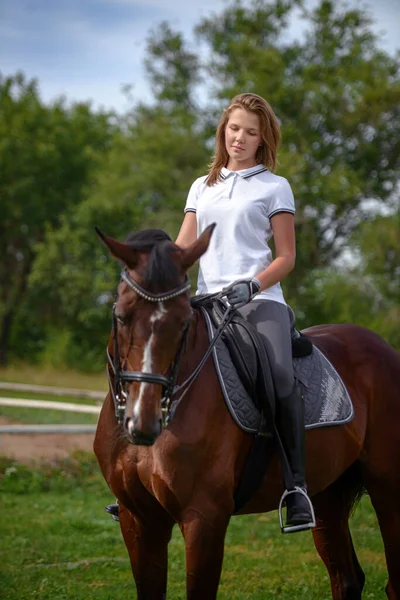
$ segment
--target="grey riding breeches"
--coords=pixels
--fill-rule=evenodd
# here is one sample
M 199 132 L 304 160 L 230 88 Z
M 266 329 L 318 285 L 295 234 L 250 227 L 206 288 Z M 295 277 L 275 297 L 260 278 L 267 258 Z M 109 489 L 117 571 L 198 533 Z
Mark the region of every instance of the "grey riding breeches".
M 254 326 L 263 341 L 269 360 L 277 396 L 280 398 L 286 398 L 292 392 L 294 385 L 294 377 L 292 359 L 292 350 L 291 331 L 289 315 L 287 306 L 279 302 L 268 300 L 254 300 L 239 309 L 240 313 L 250 324 Z

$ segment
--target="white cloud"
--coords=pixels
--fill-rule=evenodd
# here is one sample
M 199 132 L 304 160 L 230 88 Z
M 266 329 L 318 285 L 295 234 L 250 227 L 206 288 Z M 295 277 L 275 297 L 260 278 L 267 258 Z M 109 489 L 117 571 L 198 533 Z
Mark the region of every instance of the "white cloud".
M 204 17 L 219 14 L 231 4 L 230 0 L 73 0 L 66 2 L 54 2 L 49 10 L 47 0 L 36 0 L 23 4 L 14 0 L 2 0 L 0 28 L 0 52 L 2 56 L 2 72 L 9 74 L 21 69 L 30 77 L 37 77 L 44 99 L 49 100 L 64 93 L 68 99 L 84 100 L 92 98 L 95 106 L 113 107 L 122 112 L 129 105 L 121 92 L 121 84 L 133 83 L 133 95 L 135 99 L 147 99 L 150 93 L 143 63 L 147 35 L 163 20 L 168 20 L 174 29 L 182 32 L 192 47 L 196 44 L 191 34 L 194 26 Z M 375 31 L 386 29 L 387 33 L 382 45 L 385 50 L 392 52 L 399 46 L 398 31 L 400 16 L 400 0 L 380 0 L 378 7 L 375 0 L 368 0 L 376 22 Z M 305 24 L 299 19 L 293 19 L 289 30 L 289 37 L 301 37 Z M 307 7 L 315 6 L 318 0 L 307 0 Z

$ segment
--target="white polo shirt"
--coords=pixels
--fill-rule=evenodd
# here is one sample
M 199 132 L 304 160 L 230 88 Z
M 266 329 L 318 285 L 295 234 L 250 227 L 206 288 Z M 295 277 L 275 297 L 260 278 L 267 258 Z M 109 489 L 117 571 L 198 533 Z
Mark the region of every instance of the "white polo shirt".
M 213 233 L 208 250 L 200 259 L 197 294 L 217 292 L 234 281 L 240 279 L 251 278 L 268 267 L 273 259 L 268 243 L 273 234 L 270 220 L 272 216 L 280 212 L 295 213 L 293 193 L 287 180 L 272 173 L 262 165 L 239 171 L 233 171 L 223 168 L 221 172 L 222 180 L 210 187 L 205 184 L 206 176 L 200 177 L 192 184 L 186 201 L 185 212 L 196 212 L 198 236 L 202 233 L 208 225 L 215 222 L 216 226 Z M 256 299 L 263 298 L 285 303 L 281 287 L 279 283 L 256 295 Z

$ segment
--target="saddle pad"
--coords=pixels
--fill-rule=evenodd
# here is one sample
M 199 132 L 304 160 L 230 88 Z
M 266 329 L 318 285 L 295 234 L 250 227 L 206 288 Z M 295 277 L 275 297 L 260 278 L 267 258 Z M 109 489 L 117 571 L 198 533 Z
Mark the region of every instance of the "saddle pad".
M 309 356 L 293 359 L 294 374 L 301 387 L 305 405 L 305 428 L 310 429 L 319 427 L 343 424 L 350 422 L 354 416 L 353 406 L 348 393 L 339 375 L 333 366 L 317 347 L 313 346 L 313 352 Z M 229 411 L 235 422 L 245 431 L 251 433 L 256 433 L 259 428 L 261 416 L 243 385 L 232 363 L 228 349 L 220 338 L 214 347 L 212 355 L 224 398 Z M 206 311 L 200 308 L 205 319 L 209 335 L 210 342 L 214 335 L 214 327 Z

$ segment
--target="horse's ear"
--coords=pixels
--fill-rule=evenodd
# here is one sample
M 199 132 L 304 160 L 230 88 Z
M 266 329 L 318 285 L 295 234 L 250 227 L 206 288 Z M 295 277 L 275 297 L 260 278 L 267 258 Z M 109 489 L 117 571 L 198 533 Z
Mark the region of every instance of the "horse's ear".
M 107 247 L 110 251 L 113 256 L 118 259 L 122 261 L 127 267 L 132 269 L 136 266 L 137 262 L 138 256 L 137 250 L 133 249 L 126 244 L 118 241 L 107 235 L 103 233 L 95 226 L 95 230 L 98 236 L 101 240 Z
M 214 224 L 209 225 L 197 239 L 197 240 L 188 247 L 182 250 L 181 260 L 181 264 L 182 268 L 186 271 L 188 269 L 205 253 L 208 248 L 211 237 L 214 229 L 217 223 L 212 223 Z

